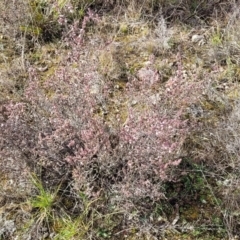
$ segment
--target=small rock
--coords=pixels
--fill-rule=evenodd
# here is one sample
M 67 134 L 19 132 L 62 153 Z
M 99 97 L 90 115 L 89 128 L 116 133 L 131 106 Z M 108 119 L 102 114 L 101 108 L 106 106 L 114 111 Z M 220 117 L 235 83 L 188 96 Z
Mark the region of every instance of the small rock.
M 13 234 L 15 232 L 16 228 L 15 224 L 13 220 L 7 220 L 3 219 L 0 217 L 1 222 L 0 229 L 0 240 L 1 238 L 4 234 Z
M 43 66 L 45 67 L 38 67 L 37 70 L 41 72 L 44 72 L 48 70 L 48 66 Z
M 202 45 L 206 43 L 204 35 L 203 35 L 196 34 L 192 36 L 191 41 L 194 43 L 198 43 L 198 45 Z
M 131 103 L 131 106 L 135 106 L 138 102 L 135 100 L 134 99 Z

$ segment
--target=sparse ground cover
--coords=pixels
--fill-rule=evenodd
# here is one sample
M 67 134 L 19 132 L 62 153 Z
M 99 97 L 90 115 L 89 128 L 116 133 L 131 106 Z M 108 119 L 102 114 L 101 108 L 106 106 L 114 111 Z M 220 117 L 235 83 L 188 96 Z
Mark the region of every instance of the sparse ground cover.
M 65 1 L 24 0 L 0 2 L 0 142 L 0 239 L 198 239 L 239 239 L 239 190 L 240 173 L 239 154 L 239 37 L 238 28 L 240 15 L 238 2 L 232 1 L 103 1 L 73 0 Z

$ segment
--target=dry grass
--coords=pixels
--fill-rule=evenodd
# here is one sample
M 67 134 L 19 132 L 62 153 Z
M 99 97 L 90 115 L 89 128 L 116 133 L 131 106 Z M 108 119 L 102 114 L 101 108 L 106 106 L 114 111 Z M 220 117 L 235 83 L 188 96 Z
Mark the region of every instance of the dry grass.
M 170 239 L 187 237 L 193 239 L 232 239 L 239 234 L 239 135 L 239 74 L 238 65 L 240 56 L 238 34 L 239 13 L 236 2 L 222 1 L 126 1 L 84 1 L 70 0 L 58 8 L 52 2 L 30 1 L 0 1 L 0 47 L 0 88 L 1 160 L 0 197 L 1 211 L 7 212 L 8 219 L 0 216 L 4 223 L 0 227 L 0 237 L 12 239 L 18 235 L 25 239 L 31 236 L 43 236 L 47 225 L 48 236 L 57 239 L 76 239 L 80 238 L 91 239 Z M 40 192 L 27 209 L 23 203 L 34 190 L 28 176 L 28 171 L 37 173 L 40 180 L 37 187 Z M 25 234 L 20 230 L 21 224 L 13 219 L 21 207 L 26 228 Z M 30 221 L 37 213 L 43 216 L 37 228 Z M 194 34 L 203 39 L 202 43 L 193 41 Z M 56 185 L 60 186 L 52 199 L 51 194 Z M 13 217 L 9 212 L 13 203 L 15 204 Z M 209 214 L 213 207 L 215 216 Z M 15 230 L 9 232 L 9 225 Z M 77 232 L 80 227 L 83 231 Z

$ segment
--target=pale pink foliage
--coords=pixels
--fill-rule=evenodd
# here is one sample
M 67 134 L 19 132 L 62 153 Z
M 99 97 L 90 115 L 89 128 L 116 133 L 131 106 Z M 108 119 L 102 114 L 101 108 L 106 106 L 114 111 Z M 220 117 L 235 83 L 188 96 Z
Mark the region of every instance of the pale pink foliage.
M 98 113 L 99 108 L 103 105 L 107 105 L 112 86 L 112 84 L 106 81 L 97 94 L 92 94 L 91 89 L 93 84 L 100 84 L 102 77 L 97 71 L 97 67 L 93 61 L 85 61 L 87 53 L 83 41 L 83 36 L 88 20 L 98 21 L 97 17 L 89 9 L 88 16 L 84 19 L 81 28 L 75 21 L 65 36 L 64 40 L 69 49 L 66 55 L 53 75 L 42 83 L 35 68 L 30 68 L 28 83 L 23 94 L 23 100 L 18 103 L 9 102 L 4 105 L 6 117 L 1 119 L 1 136 L 9 146 L 15 146 L 18 150 L 18 154 L 23 155 L 35 164 L 40 164 L 43 159 L 45 160 L 44 167 L 49 167 L 49 171 L 55 171 L 61 175 L 67 169 L 72 168 L 76 188 L 84 191 L 93 197 L 101 190 L 113 192 L 117 199 L 137 199 L 148 196 L 154 200 L 164 197 L 161 189 L 163 181 L 169 181 L 175 179 L 171 169 L 178 166 L 181 162 L 183 143 L 189 133 L 189 122 L 183 118 L 184 109 L 178 104 L 195 100 L 187 91 L 189 86 L 196 89 L 196 85 L 188 85 L 187 81 L 182 77 L 181 63 L 179 59 L 179 69 L 166 85 L 160 87 L 164 90 L 159 92 L 152 87 L 160 83 L 160 74 L 151 67 L 142 69 L 138 73 L 138 78 L 130 79 L 124 91 L 129 102 L 128 113 L 128 118 L 124 124 L 119 123 L 117 128 L 110 127 Z M 97 176 L 92 166 L 97 165 L 98 171 Z M 2 151 L 8 151 L 6 145 Z

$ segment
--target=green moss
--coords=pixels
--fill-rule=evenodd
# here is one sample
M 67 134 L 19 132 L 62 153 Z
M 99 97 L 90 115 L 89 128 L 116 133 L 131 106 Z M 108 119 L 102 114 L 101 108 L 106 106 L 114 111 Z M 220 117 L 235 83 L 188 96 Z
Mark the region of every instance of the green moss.
M 121 23 L 119 29 L 120 33 L 121 33 L 125 35 L 128 33 L 129 29 L 128 25 L 125 23 Z
M 219 28 L 219 26 L 213 33 L 210 38 L 210 41 L 213 46 L 221 46 L 223 43 L 222 34 Z

